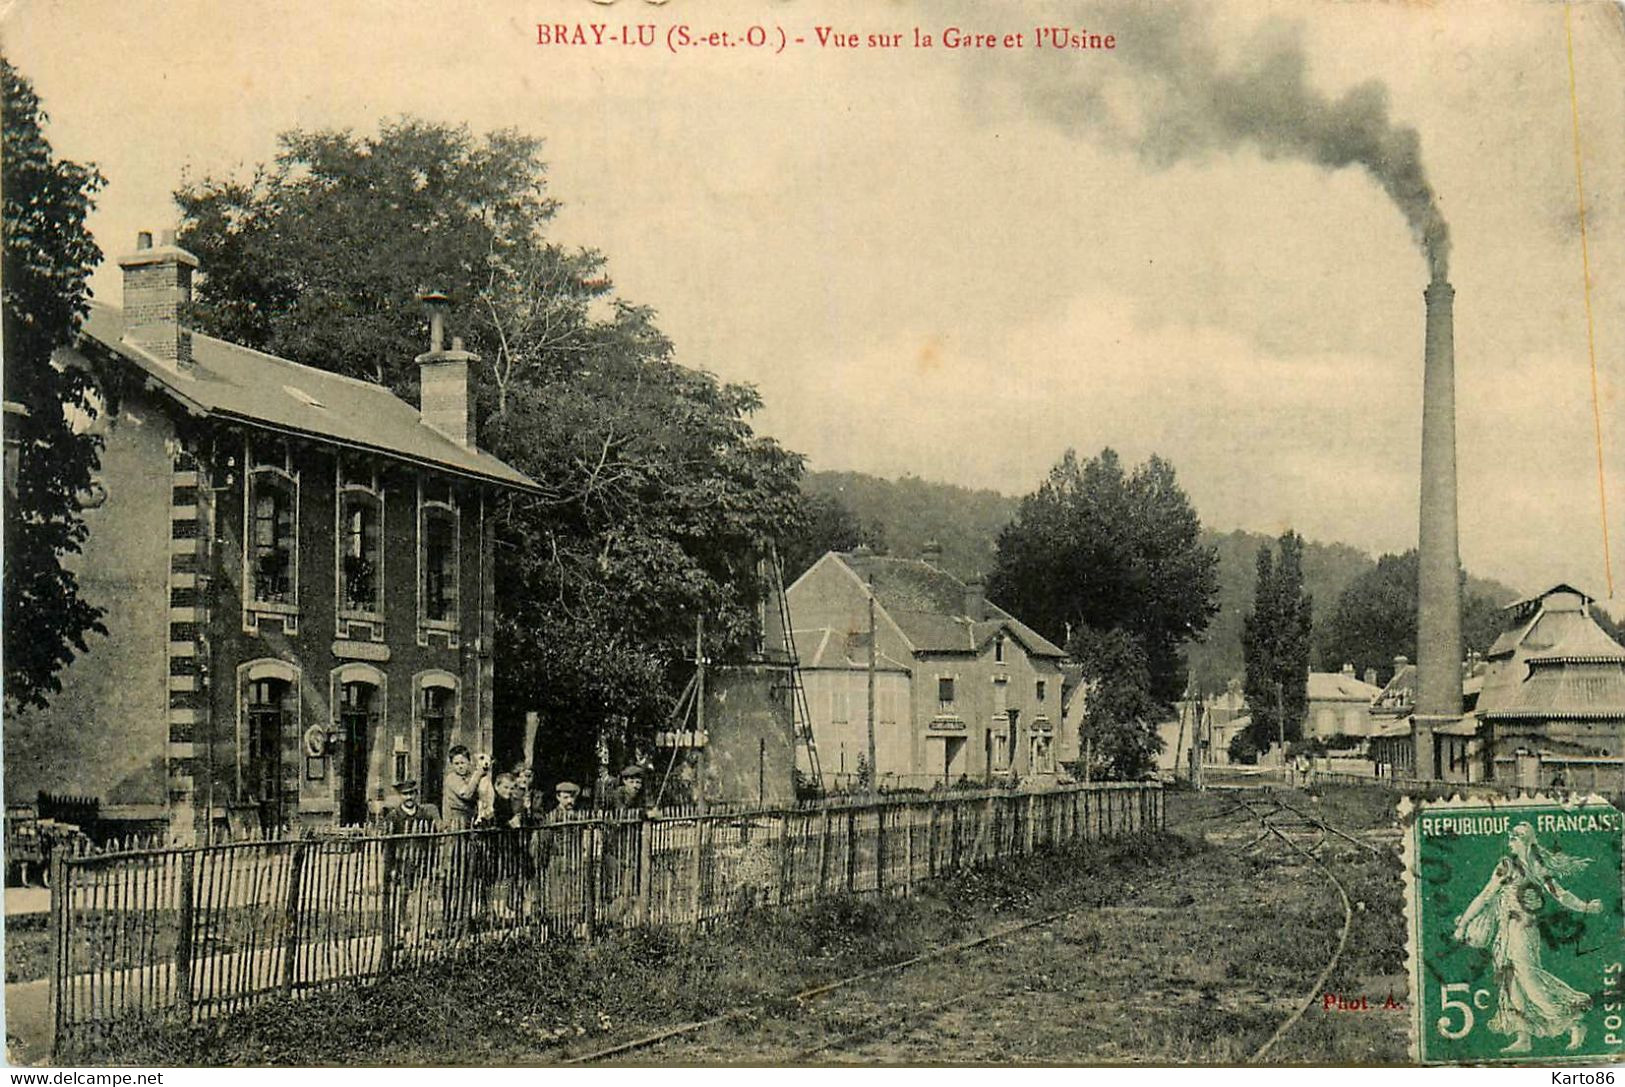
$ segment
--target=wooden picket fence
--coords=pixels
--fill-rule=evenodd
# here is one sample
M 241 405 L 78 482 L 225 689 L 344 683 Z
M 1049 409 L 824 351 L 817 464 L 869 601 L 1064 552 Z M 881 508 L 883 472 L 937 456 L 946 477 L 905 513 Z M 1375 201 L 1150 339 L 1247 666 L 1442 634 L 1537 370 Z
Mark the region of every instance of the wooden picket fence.
M 188 1022 L 231 1012 L 265 999 L 407 970 L 522 932 L 545 939 L 588 939 L 608 929 L 642 926 L 697 926 L 747 911 L 844 894 L 908 894 L 920 880 L 1065 844 L 1162 828 L 1163 794 L 1156 784 L 1108 782 L 1041 793 L 907 798 L 820 809 L 624 818 L 602 815 L 527 828 L 259 840 L 56 856 L 49 917 L 55 955 L 50 984 L 57 1046 L 89 1038 L 117 1023 L 156 1016 Z

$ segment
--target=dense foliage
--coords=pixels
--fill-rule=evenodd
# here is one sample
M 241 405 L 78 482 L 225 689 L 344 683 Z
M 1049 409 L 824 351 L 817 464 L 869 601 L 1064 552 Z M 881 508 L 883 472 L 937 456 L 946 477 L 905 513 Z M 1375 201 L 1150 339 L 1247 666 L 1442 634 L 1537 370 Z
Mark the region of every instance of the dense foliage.
M 891 480 L 851 471 L 809 471 L 801 483 L 808 496 L 841 505 L 855 519 L 870 546 L 886 547 L 892 555 L 911 558 L 919 556 L 929 542 L 940 547 L 939 568 L 964 580 L 986 576 L 997 564 L 996 540 L 999 532 L 1017 515 L 1018 499 L 990 490 L 968 488 L 906 476 Z
M 419 293 L 436 288 L 453 299 L 449 329 L 477 354 L 480 444 L 539 481 L 541 496 L 509 501 L 498 518 L 498 713 L 542 712 L 542 774 L 588 774 L 602 740 L 616 759 L 648 745 L 691 667 L 696 619 L 705 615 L 708 656 L 735 654 L 753 641 L 762 541 L 805 525 L 797 483 L 802 458 L 753 433 L 747 419 L 760 405 L 755 391 L 680 365 L 650 310 L 616 297 L 598 252 L 562 248 L 546 238 L 556 205 L 547 194 L 539 141 L 509 130 L 475 138 L 467 130 L 405 119 L 363 138 L 347 131 L 286 132 L 276 159 L 247 180 L 203 179 L 175 194 L 186 218 L 180 241 L 201 258 L 196 315 L 206 331 L 306 363 L 382 383 L 415 400 L 418 373 L 414 358 L 428 343 Z
M 91 377 L 80 368 L 53 365 L 53 352 L 72 341 L 88 306 L 87 276 L 102 257 L 84 223 L 103 180 L 94 168 L 57 158 L 43 131 L 47 118 L 30 83 L 1 57 L 0 80 L 3 84 L 3 145 L 0 149 L 0 191 L 3 195 L 3 354 L 7 441 L 16 440 L 14 491 L 6 496 L 4 527 L 4 676 L 6 709 L 43 705 L 60 688 L 59 671 L 87 649 L 86 633 L 102 632 L 101 609 L 81 596 L 79 583 L 63 559 L 80 551 L 88 533 L 75 497 L 86 492 L 99 465 L 100 439 L 76 431 L 72 420 L 92 418 L 97 410 Z
M 861 545 L 883 554 L 887 547 L 885 528 L 877 522 L 864 522 L 837 496 L 803 487 L 802 519 L 794 532 L 781 539 L 779 550 L 786 586 L 829 551 L 850 551 Z
M 1316 639 L 1321 662 L 1350 662 L 1361 675 L 1368 667 L 1376 670 L 1379 682 L 1385 683 L 1392 677 L 1394 657 L 1404 655 L 1414 662 L 1417 653 L 1418 553 L 1414 548 L 1401 555 L 1382 555 L 1375 567 L 1355 579 L 1340 596 Z M 1499 586 L 1475 584 L 1463 574 L 1461 593 L 1463 652 L 1485 653 L 1503 628 L 1502 606 L 1511 601 L 1511 591 Z
M 1100 631 L 1117 629 L 1137 639 L 1145 655 L 1151 695 L 1160 705 L 1172 704 L 1186 685 L 1181 647 L 1202 633 L 1215 610 L 1217 557 L 1200 542 L 1200 523 L 1169 462 L 1156 456 L 1126 472 L 1116 452 L 1108 448 L 1084 463 L 1069 449 L 1037 491 L 1023 498 L 1016 517 L 997 538 L 997 565 L 987 585 L 990 598 L 1060 645 L 1069 640 L 1069 632 L 1086 627 Z
M 1283 737 L 1289 742 L 1300 737 L 1306 710 L 1313 604 L 1303 585 L 1302 555 L 1305 546 L 1301 537 L 1289 530 L 1278 539 L 1278 556 L 1267 547 L 1260 548 L 1256 560 L 1256 576 L 1253 608 L 1244 619 L 1243 642 L 1245 666 L 1244 688 L 1251 715 L 1246 742 L 1255 750 L 1263 750 Z
M 1071 658 L 1079 664 L 1084 684 L 1085 712 L 1079 751 L 1090 779 L 1135 780 L 1153 769 L 1163 742 L 1154 729 L 1162 714 L 1152 694 L 1147 656 L 1139 639 L 1119 629 L 1100 631 L 1085 627 L 1075 630 L 1066 647 Z

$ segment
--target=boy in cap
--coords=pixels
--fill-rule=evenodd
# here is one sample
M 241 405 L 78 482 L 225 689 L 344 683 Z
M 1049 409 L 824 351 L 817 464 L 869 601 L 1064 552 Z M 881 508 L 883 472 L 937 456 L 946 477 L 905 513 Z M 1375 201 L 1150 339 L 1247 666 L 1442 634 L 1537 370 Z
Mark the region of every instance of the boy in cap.
M 621 812 L 641 812 L 647 807 L 643 800 L 644 770 L 641 765 L 633 763 L 626 766 L 620 773 L 618 786 L 609 796 L 607 805 L 610 809 Z

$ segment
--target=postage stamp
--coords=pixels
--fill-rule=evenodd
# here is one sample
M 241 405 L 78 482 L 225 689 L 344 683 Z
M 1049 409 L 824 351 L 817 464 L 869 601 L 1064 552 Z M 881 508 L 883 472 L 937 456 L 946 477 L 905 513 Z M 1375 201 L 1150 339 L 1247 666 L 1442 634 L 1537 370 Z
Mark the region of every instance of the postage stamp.
M 1537 799 L 1452 800 L 1401 806 L 1406 829 L 1406 903 L 1415 1057 L 1423 1063 L 1540 1062 L 1618 1057 L 1625 1053 L 1625 937 L 1621 911 L 1623 814 L 1602 798 Z

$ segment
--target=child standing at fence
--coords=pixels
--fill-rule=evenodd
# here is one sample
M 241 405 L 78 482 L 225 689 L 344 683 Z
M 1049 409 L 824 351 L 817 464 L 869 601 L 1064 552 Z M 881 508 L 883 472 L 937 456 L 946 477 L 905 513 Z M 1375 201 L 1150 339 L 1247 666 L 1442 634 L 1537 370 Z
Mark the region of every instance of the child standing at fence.
M 484 761 L 476 768 L 472 755 L 465 745 L 453 745 L 448 754 L 448 769 L 444 782 L 445 824 L 447 829 L 458 830 L 467 829 L 473 825 L 479 809 L 480 787 L 489 773 L 489 761 Z

